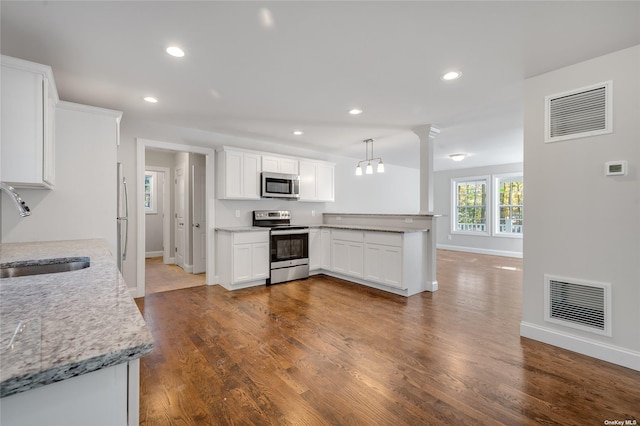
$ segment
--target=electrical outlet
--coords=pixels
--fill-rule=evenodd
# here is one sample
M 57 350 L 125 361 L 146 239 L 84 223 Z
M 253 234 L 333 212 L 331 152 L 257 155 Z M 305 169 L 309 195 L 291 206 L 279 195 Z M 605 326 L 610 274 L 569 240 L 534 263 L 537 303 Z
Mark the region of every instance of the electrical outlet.
M 405 223 L 412 223 L 413 221 L 413 219 L 411 218 L 405 218 Z
M 311 216 L 314 217 L 315 217 L 315 210 L 311 210 Z
M 448 240 L 452 240 L 452 235 L 449 234 L 448 236 Z
M 241 216 L 241 211 L 239 210 L 235 210 L 235 216 L 236 218 L 240 218 Z
M 339 216 L 337 216 L 336 219 L 336 221 L 340 221 L 343 219 Z

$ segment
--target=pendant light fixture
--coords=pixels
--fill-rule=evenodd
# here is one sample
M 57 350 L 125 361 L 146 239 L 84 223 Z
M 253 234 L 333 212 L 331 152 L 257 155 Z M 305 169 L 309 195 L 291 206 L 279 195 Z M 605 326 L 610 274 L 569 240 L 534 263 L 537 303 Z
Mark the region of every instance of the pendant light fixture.
M 367 139 L 363 141 L 366 144 L 365 159 L 358 162 L 356 169 L 356 175 L 360 177 L 363 173 L 361 163 L 367 163 L 365 170 L 365 174 L 373 174 L 373 167 L 371 163 L 373 161 L 378 161 L 377 167 L 376 169 L 377 173 L 384 173 L 384 163 L 380 157 L 373 158 L 373 145 L 374 139 Z M 369 148 L 371 152 L 371 156 L 369 156 Z M 371 148 L 368 146 L 371 145 Z

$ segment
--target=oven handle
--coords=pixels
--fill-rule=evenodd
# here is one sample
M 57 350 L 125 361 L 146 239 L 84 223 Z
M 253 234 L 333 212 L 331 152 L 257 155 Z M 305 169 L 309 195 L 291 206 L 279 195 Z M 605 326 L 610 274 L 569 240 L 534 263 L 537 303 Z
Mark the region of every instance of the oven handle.
M 304 234 L 308 234 L 310 230 L 306 229 L 302 229 L 300 230 L 273 230 L 271 231 L 271 235 L 285 235 Z

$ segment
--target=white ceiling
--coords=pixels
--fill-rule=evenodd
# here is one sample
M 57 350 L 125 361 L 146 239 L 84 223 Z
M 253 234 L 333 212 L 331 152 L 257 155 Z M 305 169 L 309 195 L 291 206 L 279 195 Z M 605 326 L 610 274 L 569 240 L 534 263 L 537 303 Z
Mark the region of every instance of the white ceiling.
M 127 116 L 179 126 L 264 140 L 364 159 L 363 139 L 376 138 L 375 151 L 386 163 L 418 168 L 418 138 L 410 129 L 430 122 L 442 130 L 435 143 L 435 170 L 522 161 L 522 86 L 526 78 L 640 43 L 640 2 L 450 2 L 391 1 L 315 2 L 184 2 L 174 1 L 111 2 L 1 1 L 1 53 L 52 66 L 61 99 L 124 111 Z M 173 43 L 187 51 L 183 59 L 170 58 L 163 50 Z M 453 68 L 464 73 L 458 81 L 443 82 L 440 75 Z M 446 156 L 460 151 L 469 155 L 465 162 L 453 163 Z M 356 105 L 365 111 L 359 116 L 350 116 L 347 111 Z M 263 9 L 269 12 L 274 25 L 264 26 Z M 144 103 L 143 96 L 157 96 L 159 104 Z M 291 135 L 294 128 L 305 131 L 303 136 Z

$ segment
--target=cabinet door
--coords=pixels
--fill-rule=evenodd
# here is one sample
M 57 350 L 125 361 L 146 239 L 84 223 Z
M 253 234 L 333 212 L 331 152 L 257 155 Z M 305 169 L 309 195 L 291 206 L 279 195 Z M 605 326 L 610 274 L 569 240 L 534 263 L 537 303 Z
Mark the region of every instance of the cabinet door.
M 365 244 L 364 271 L 365 279 L 376 282 L 383 282 L 383 264 L 382 266 L 383 253 L 382 246 L 371 244 Z
M 243 195 L 243 154 L 239 152 L 226 151 L 223 153 L 225 174 L 224 178 L 225 180 L 225 191 L 224 198 L 241 198 Z
M 334 186 L 334 166 L 330 164 L 318 164 L 316 167 L 316 195 L 318 201 L 329 201 L 331 202 L 335 201 Z
M 349 242 L 347 248 L 347 257 L 348 267 L 347 273 L 352 276 L 362 278 L 364 273 L 364 248 L 362 243 Z
M 260 155 L 248 153 L 243 153 L 243 198 L 256 199 L 260 199 L 260 162 L 261 158 Z
M 310 270 L 315 270 L 320 269 L 322 261 L 322 255 L 323 255 L 321 234 L 318 229 L 311 229 L 309 232 L 309 266 Z
M 300 201 L 314 201 L 317 199 L 316 184 L 316 164 L 312 162 L 300 161 Z
M 233 246 L 233 283 L 248 281 L 252 279 L 252 268 L 253 264 L 252 255 L 252 244 L 237 244 Z
M 262 156 L 262 171 L 265 172 L 279 173 L 280 171 L 280 163 L 278 158 L 276 157 Z
M 348 249 L 347 242 L 339 240 L 333 240 L 331 246 L 332 266 L 332 270 L 339 273 L 348 274 L 348 263 L 347 259 L 348 253 Z
M 269 243 L 253 243 L 252 246 L 252 274 L 251 272 L 252 279 L 265 279 L 269 277 Z
M 280 160 L 280 172 L 283 173 L 289 174 L 293 174 L 297 175 L 299 170 L 298 165 L 298 161 L 296 160 L 283 158 L 281 159 Z
M 384 284 L 400 288 L 402 288 L 402 250 L 398 247 L 382 246 L 382 276 Z
M 331 231 L 328 229 L 321 229 L 321 246 L 322 250 L 321 265 L 320 265 L 322 269 L 330 270 L 332 269 L 331 258 Z

